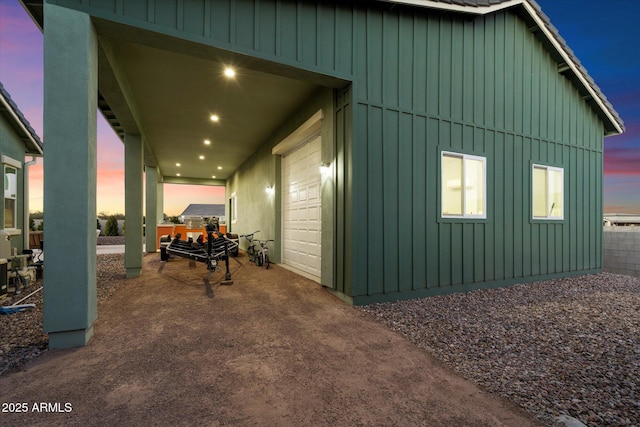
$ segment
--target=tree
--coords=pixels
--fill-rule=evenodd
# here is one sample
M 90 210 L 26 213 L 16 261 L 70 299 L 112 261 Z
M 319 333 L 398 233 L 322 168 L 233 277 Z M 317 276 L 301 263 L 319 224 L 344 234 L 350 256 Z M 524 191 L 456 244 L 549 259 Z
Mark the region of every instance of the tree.
M 30 217 L 34 219 L 43 219 L 44 217 L 44 215 L 42 211 L 34 211 L 30 212 Z
M 118 236 L 118 223 L 116 217 L 112 214 L 107 220 L 105 227 L 104 234 L 107 236 Z
M 44 223 L 43 219 L 39 224 L 36 229 L 38 231 L 43 231 Z
M 35 231 L 35 221 L 34 219 L 30 214 L 29 219 L 29 230 L 34 231 Z
M 95 229 L 100 230 L 102 230 L 101 223 L 100 224 L 100 219 L 97 218 L 97 228 Z

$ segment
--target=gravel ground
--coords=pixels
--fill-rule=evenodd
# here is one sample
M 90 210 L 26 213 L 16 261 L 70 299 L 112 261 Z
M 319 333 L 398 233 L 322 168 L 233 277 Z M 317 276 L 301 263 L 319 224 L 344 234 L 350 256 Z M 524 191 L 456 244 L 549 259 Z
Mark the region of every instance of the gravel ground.
M 468 379 L 519 404 L 545 423 L 552 424 L 562 414 L 575 418 L 589 426 L 609 426 L 640 425 L 640 278 L 603 273 L 592 275 L 516 286 L 361 307 L 362 311 L 374 316 L 421 348 L 428 350 Z
M 25 304 L 33 303 L 37 306 L 33 309 L 27 310 L 11 315 L 0 315 L 0 376 L 11 370 L 19 367 L 47 350 L 48 342 L 48 336 L 42 332 L 43 313 L 42 309 L 43 295 L 41 290 L 22 303 Z M 97 256 L 97 283 L 98 303 L 109 297 L 124 281 L 126 277 L 124 266 L 124 254 L 106 254 Z M 16 297 L 7 297 L 1 305 L 11 305 L 14 300 L 18 301 L 43 285 L 40 278 L 36 283 Z
M 103 236 L 101 235 L 97 237 L 97 245 L 124 245 L 125 243 L 125 236 Z

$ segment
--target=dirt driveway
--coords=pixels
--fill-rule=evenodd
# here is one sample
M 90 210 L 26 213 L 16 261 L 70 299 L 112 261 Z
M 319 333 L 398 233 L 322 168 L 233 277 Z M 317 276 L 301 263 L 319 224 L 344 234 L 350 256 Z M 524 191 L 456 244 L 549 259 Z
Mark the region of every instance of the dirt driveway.
M 100 307 L 94 338 L 86 348 L 49 352 L 19 371 L 0 378 L 1 409 L 0 425 L 152 425 L 367 426 L 474 426 L 495 425 L 518 426 L 537 425 L 528 415 L 498 397 L 489 394 L 457 376 L 403 338 L 330 295 L 321 286 L 277 266 L 266 270 L 247 264 L 244 257 L 232 260 L 234 285 L 213 287 L 215 297 L 209 298 L 202 279 L 206 276 L 205 266 L 176 258 L 161 264 L 158 255 L 145 255 L 144 276 L 130 281 Z M 6 412 L 26 407 L 26 413 Z M 215 274 L 212 283 L 221 277 Z

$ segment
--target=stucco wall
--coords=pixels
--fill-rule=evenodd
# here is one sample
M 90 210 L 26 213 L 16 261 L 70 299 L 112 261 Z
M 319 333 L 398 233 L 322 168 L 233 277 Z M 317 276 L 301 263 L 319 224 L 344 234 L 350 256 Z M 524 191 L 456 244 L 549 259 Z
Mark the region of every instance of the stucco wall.
M 276 262 L 280 261 L 281 241 L 280 243 L 281 231 L 280 217 L 281 205 L 280 178 L 280 157 L 272 155 L 272 148 L 291 133 L 317 111 L 322 108 L 325 113 L 322 130 L 322 154 L 324 158 L 327 153 L 333 151 L 333 90 L 324 88 L 319 90 L 308 100 L 284 123 L 279 128 L 228 180 L 226 188 L 227 206 L 227 222 L 228 230 L 241 235 L 261 230 L 255 237 L 261 240 L 268 239 L 276 239 L 270 246 L 270 257 Z M 237 198 L 237 220 L 234 224 L 229 215 L 229 200 L 234 193 Z M 275 194 L 266 193 L 266 187 L 272 185 L 276 188 Z M 323 205 L 333 205 L 325 202 L 325 198 L 332 199 L 332 193 L 323 194 Z M 246 239 L 240 239 L 240 245 L 242 249 L 246 249 Z M 324 228 L 323 230 L 323 248 L 325 243 Z M 334 154 L 329 153 L 329 159 Z
M 640 276 L 640 227 L 604 227 L 604 266 L 603 271 L 608 272 L 636 276 Z

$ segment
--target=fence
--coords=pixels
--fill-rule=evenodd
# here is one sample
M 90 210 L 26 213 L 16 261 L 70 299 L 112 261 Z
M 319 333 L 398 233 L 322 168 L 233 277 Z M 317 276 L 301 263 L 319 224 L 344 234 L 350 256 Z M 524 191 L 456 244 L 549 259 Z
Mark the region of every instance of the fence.
M 640 276 L 640 227 L 604 227 L 604 262 L 603 271 L 608 272 L 636 276 Z

